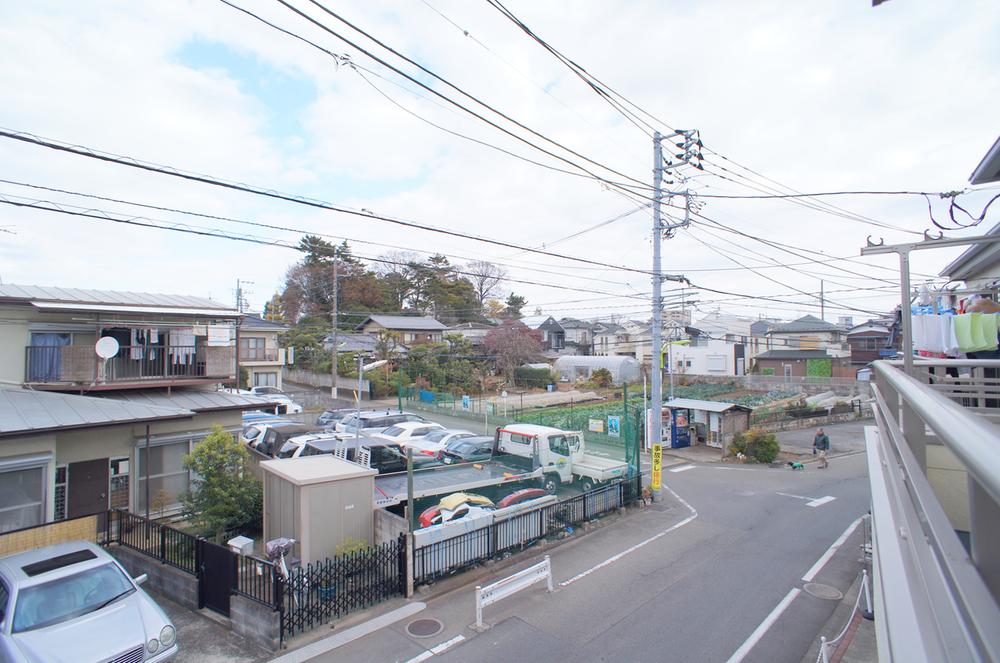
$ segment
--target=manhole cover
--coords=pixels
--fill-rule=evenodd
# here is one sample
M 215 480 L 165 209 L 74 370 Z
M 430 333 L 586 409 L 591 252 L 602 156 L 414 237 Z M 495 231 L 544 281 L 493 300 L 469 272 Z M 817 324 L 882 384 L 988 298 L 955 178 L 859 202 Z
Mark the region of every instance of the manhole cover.
M 422 618 L 409 623 L 406 627 L 406 630 L 409 635 L 420 638 L 435 636 L 443 630 L 443 624 L 439 620 L 430 618 Z
M 815 597 L 822 599 L 835 600 L 839 600 L 843 598 L 843 594 L 838 590 L 831 586 L 819 583 L 808 583 L 803 586 L 803 588 L 806 592 Z

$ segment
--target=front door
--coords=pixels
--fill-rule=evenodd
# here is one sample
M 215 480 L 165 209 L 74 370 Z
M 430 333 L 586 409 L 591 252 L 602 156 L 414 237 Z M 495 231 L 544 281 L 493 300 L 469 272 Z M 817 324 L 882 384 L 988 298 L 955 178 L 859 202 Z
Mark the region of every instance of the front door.
M 102 458 L 93 460 L 74 463 L 69 464 L 67 482 L 67 518 L 73 518 L 108 510 L 109 464 L 109 458 Z

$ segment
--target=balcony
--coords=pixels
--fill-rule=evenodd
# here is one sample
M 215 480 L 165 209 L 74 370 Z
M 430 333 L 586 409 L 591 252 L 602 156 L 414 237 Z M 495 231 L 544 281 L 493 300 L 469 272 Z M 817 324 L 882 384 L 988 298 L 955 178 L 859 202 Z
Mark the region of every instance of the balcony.
M 36 388 L 53 389 L 82 387 L 102 389 L 158 386 L 234 379 L 235 352 L 232 346 L 121 346 L 117 355 L 107 360 L 99 358 L 91 345 L 37 345 L 26 347 L 25 366 L 25 382 Z
M 281 348 L 251 348 L 243 347 L 240 349 L 239 360 L 241 365 L 272 364 L 280 366 L 285 364 L 285 349 Z
M 876 426 L 866 429 L 868 466 L 872 492 L 873 558 L 876 628 L 880 662 L 1000 661 L 1000 427 L 1000 360 L 931 360 L 916 362 L 910 376 L 895 362 L 876 362 L 874 385 Z

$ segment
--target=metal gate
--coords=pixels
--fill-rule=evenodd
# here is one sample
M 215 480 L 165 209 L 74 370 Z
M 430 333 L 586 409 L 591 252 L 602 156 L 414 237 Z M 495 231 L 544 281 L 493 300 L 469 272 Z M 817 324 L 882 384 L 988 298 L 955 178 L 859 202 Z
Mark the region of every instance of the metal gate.
M 235 583 L 237 554 L 226 547 L 216 544 L 204 539 L 198 539 L 196 545 L 198 565 L 199 593 L 199 608 L 208 608 L 228 617 L 230 613 L 230 599 Z

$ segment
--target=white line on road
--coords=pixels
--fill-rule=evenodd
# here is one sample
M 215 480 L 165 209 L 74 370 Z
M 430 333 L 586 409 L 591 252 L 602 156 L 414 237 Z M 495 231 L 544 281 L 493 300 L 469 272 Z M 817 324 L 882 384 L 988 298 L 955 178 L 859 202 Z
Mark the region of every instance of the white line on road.
M 802 591 L 798 588 L 792 588 L 785 596 L 743 643 L 731 656 L 726 663 L 740 663 L 759 641 L 787 607 L 797 596 Z
M 668 471 L 673 473 L 677 473 L 693 469 L 697 466 L 689 465 L 684 465 L 679 467 L 668 470 Z
M 565 587 L 591 574 L 596 571 L 617 561 L 629 554 L 661 538 L 667 534 L 680 528 L 697 518 L 697 511 L 674 491 L 665 485 L 662 487 L 668 491 L 690 511 L 692 515 L 677 523 L 663 531 L 620 552 L 592 567 L 566 580 L 559 583 L 559 587 Z
M 815 499 L 815 498 L 790 494 L 782 492 L 777 492 L 778 495 L 780 495 L 793 498 L 807 501 L 811 501 Z
M 829 560 L 844 543 L 862 521 L 863 517 L 859 517 L 854 521 L 847 528 L 830 547 L 802 577 L 803 582 L 811 582 L 822 569 Z
M 835 500 L 836 498 L 832 496 L 826 496 L 819 498 L 815 499 L 809 502 L 807 502 L 806 506 L 813 507 L 817 507 Z
M 453 638 L 442 643 L 430 649 L 434 654 L 438 654 L 442 653 L 453 646 L 465 640 L 465 635 L 459 634 Z

